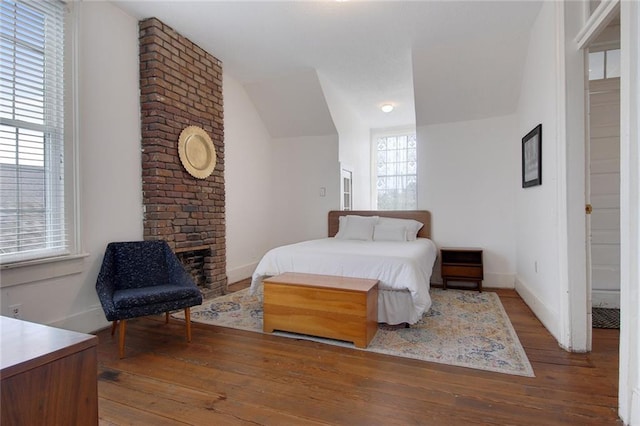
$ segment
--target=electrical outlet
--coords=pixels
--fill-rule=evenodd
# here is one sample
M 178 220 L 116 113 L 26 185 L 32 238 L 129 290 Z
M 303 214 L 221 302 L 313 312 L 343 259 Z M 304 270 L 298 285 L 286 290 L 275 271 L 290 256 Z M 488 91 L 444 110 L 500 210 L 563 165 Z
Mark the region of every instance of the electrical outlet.
M 22 310 L 21 312 L 22 305 L 20 304 L 16 304 L 9 306 L 9 308 L 11 317 L 15 318 L 16 319 L 21 319 L 22 315 Z

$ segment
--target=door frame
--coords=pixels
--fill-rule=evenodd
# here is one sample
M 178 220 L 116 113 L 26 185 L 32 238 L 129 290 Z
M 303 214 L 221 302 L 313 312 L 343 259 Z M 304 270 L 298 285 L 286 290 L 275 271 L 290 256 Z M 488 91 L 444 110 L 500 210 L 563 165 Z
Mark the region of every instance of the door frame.
M 640 20 L 640 5 L 635 1 L 603 0 L 596 10 L 586 22 L 576 39 L 577 47 L 583 50 L 619 11 L 621 24 L 621 113 L 620 147 L 621 151 L 621 191 L 620 195 L 621 223 L 621 287 L 620 291 L 621 315 L 619 373 L 618 413 L 625 424 L 640 424 L 640 331 L 640 316 L 639 312 L 640 298 L 640 269 L 637 260 L 640 256 L 640 213 L 637 207 L 640 203 L 640 121 L 638 117 L 640 110 Z
M 566 140 L 564 148 L 559 151 L 559 169 L 566 171 L 566 181 L 560 183 L 560 237 L 561 253 L 565 252 L 565 259 L 561 259 L 561 282 L 566 289 L 563 293 L 563 299 L 560 305 L 564 346 L 568 349 L 577 352 L 586 352 L 592 349 L 591 305 L 591 283 L 587 269 L 589 238 L 587 231 L 587 220 L 584 208 L 586 204 L 585 192 L 587 183 L 585 165 L 587 155 L 585 151 L 588 140 L 587 100 L 585 91 L 588 81 L 587 71 L 585 64 L 588 46 L 620 12 L 620 0 L 603 0 L 593 13 L 589 16 L 588 1 L 581 3 L 563 2 L 558 4 L 559 54 L 558 122 L 559 126 L 559 137 Z M 578 34 L 571 40 L 571 34 Z

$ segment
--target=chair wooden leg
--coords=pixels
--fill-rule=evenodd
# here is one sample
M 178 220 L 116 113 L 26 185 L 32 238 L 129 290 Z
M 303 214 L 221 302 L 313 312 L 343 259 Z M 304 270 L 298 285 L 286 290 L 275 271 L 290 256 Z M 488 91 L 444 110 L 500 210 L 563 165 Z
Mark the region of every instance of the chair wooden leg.
M 119 341 L 119 353 L 120 359 L 124 358 L 125 348 L 125 344 L 126 324 L 126 320 L 122 319 L 124 320 L 120 320 Z
M 186 327 L 187 341 L 191 343 L 191 331 L 190 312 L 190 308 L 188 307 L 186 308 L 185 309 L 185 321 Z
M 111 331 L 111 336 L 114 336 L 115 332 L 118 322 L 117 320 L 116 320 L 112 322 Z
M 169 319 L 170 315 L 169 312 L 166 312 L 165 315 L 165 324 L 168 324 L 169 323 Z

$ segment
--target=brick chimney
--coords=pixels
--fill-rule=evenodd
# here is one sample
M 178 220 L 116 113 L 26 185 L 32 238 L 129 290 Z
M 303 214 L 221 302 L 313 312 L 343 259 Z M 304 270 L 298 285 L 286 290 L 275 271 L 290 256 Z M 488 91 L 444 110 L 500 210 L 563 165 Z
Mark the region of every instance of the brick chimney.
M 223 97 L 222 92 L 222 63 L 217 59 L 157 19 L 151 18 L 139 22 L 140 74 L 142 141 L 142 172 L 144 213 L 144 239 L 149 240 L 163 239 L 193 268 L 195 263 L 200 271 L 191 273 L 207 295 L 220 295 L 226 290 L 225 210 Z M 212 140 L 216 151 L 217 161 L 214 171 L 206 179 L 198 179 L 190 175 L 183 166 L 178 155 L 178 138 L 183 129 L 189 126 L 198 126 L 205 130 Z

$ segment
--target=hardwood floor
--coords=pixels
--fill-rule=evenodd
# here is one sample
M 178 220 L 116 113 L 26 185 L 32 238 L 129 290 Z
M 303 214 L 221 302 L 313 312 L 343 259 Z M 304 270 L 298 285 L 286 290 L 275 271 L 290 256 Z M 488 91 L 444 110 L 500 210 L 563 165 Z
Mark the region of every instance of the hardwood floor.
M 183 322 L 176 320 L 164 325 L 164 317 L 151 317 L 128 321 L 126 359 L 118 359 L 117 337 L 112 339 L 109 330 L 99 331 L 99 412 L 101 425 L 167 425 L 182 424 L 205 425 L 315 425 L 324 424 L 373 425 L 619 425 L 617 413 L 618 358 L 619 330 L 593 329 L 593 352 L 586 354 L 566 353 L 555 341 L 513 290 L 497 290 L 535 372 L 536 378 L 520 377 L 400 358 L 311 342 L 194 323 L 192 344 L 186 344 Z

